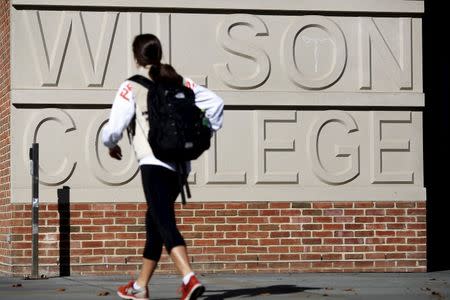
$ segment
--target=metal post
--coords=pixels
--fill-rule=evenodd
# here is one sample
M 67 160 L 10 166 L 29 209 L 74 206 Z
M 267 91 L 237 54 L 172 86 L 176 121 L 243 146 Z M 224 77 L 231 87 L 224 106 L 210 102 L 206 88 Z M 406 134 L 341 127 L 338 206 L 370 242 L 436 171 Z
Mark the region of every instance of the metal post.
M 31 170 L 32 182 L 32 267 L 31 278 L 35 279 L 39 279 L 39 260 L 38 253 L 39 231 L 39 143 L 33 143 L 30 149 Z

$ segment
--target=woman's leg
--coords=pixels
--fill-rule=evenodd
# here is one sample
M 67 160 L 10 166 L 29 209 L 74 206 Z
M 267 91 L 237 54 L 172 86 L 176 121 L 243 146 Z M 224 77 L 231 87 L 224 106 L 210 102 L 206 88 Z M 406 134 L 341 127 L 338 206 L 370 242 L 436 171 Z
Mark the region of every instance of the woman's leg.
M 153 171 L 151 172 L 152 176 L 150 181 L 149 196 L 150 204 L 149 202 L 151 217 L 167 250 L 179 272 L 183 275 L 183 283 L 181 286 L 181 299 L 196 299 L 204 293 L 205 288 L 195 276 L 190 265 L 185 242 L 178 229 L 176 223 L 174 203 L 180 191 L 178 180 L 178 174 L 162 167 L 150 166 Z M 149 271 L 154 270 L 154 266 L 149 266 Z M 144 274 L 150 274 L 150 271 Z
M 157 266 L 157 261 L 149 259 L 143 257 L 143 261 L 139 276 L 137 280 L 136 279 L 137 284 L 141 287 L 143 287 L 147 286 Z
M 171 258 L 179 272 L 183 277 L 192 272 L 193 272 L 189 260 L 186 246 L 177 246 L 173 248 L 172 249 L 170 253 Z
M 178 174 L 162 167 L 152 166 L 152 170 L 154 170 L 156 176 L 153 178 L 149 194 L 152 218 L 156 225 L 167 251 L 171 257 L 178 271 L 184 276 L 192 271 L 189 261 L 185 242 L 177 227 L 175 216 L 174 203 L 180 192 L 178 182 Z
M 143 255 L 143 260 L 142 265 L 138 279 L 136 280 L 137 284 L 141 287 L 147 286 L 156 268 L 162 252 L 163 241 L 162 240 L 156 225 L 153 219 L 151 211 L 151 205 L 150 194 L 149 190 L 151 185 L 152 171 L 150 167 L 149 166 L 141 166 L 142 183 L 147 202 L 146 223 L 146 242 Z
M 170 254 L 171 258 L 180 274 L 184 277 L 185 276 L 193 271 L 189 262 L 187 251 L 187 248 L 184 246 L 177 246 L 171 249 Z M 142 267 L 138 279 L 136 280 L 137 284 L 141 287 L 147 286 L 157 266 L 158 262 L 154 260 L 148 259 L 144 257 Z
M 156 268 L 162 252 L 162 247 L 163 243 L 158 231 L 156 230 L 154 225 L 146 226 L 147 233 L 146 244 L 144 249 L 142 266 L 140 272 L 138 279 L 136 280 L 137 284 L 141 287 L 147 286 Z M 146 218 L 146 223 L 152 223 L 149 219 L 149 217 Z M 149 213 L 146 215 L 150 215 Z

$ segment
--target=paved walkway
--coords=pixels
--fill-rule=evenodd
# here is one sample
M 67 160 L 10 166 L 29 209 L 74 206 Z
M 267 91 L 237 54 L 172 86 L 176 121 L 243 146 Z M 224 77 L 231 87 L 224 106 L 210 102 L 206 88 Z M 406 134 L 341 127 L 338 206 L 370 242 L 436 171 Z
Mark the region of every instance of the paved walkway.
M 436 299 L 434 300 L 450 299 L 450 271 L 428 273 L 358 273 L 354 274 L 328 273 L 275 274 L 215 275 L 204 275 L 198 276 L 208 288 L 202 299 L 214 300 L 225 299 L 323 299 L 328 300 L 335 299 L 394 300 Z M 41 280 L 25 280 L 18 278 L 0 277 L 0 299 L 10 300 L 27 299 L 39 300 L 64 299 L 72 300 L 87 299 L 119 299 L 115 292 L 117 286 L 127 282 L 129 278 L 122 276 L 96 277 L 85 277 L 73 276 L 61 278 L 52 278 Z M 151 292 L 150 299 L 171 300 L 179 299 L 176 291 L 179 286 L 180 280 L 179 276 L 164 276 L 160 275 L 153 278 L 150 287 Z

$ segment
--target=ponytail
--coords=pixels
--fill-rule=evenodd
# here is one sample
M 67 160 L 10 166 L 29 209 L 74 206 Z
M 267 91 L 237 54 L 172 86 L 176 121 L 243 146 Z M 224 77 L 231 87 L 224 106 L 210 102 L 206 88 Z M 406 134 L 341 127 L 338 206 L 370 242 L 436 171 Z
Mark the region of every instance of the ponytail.
M 149 75 L 155 82 L 160 83 L 164 85 L 183 85 L 183 77 L 176 72 L 176 71 L 171 65 L 167 64 L 160 64 L 158 65 L 152 65 L 149 72 Z
M 183 79 L 170 64 L 161 64 L 162 54 L 162 47 L 159 39 L 154 34 L 142 34 L 135 37 L 132 47 L 133 49 L 133 53 L 137 63 L 141 66 L 145 67 L 151 65 L 149 72 L 149 76 L 153 81 L 167 85 L 183 85 Z

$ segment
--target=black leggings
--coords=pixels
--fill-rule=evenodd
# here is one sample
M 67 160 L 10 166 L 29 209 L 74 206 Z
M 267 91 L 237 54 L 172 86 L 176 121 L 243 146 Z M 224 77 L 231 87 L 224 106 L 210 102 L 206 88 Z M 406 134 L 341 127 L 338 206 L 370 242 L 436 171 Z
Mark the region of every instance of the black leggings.
M 142 165 L 140 168 L 142 177 L 143 187 L 147 203 L 146 224 L 146 242 L 143 255 L 145 258 L 156 261 L 160 260 L 163 243 L 168 253 L 176 246 L 186 246 L 185 242 L 177 227 L 175 218 L 174 203 L 180 191 L 178 183 L 178 174 L 164 167 L 155 165 Z

